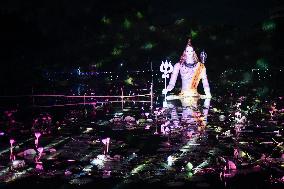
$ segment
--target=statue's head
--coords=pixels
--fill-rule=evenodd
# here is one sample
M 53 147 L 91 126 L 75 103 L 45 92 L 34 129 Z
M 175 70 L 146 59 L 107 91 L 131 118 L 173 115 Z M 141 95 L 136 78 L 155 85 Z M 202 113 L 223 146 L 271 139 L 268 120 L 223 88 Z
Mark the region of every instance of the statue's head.
M 179 62 L 182 64 L 187 60 L 188 60 L 188 62 L 194 63 L 199 62 L 197 54 L 195 52 L 193 47 L 191 43 L 191 39 L 189 39 L 186 46 L 185 50 L 184 50 Z

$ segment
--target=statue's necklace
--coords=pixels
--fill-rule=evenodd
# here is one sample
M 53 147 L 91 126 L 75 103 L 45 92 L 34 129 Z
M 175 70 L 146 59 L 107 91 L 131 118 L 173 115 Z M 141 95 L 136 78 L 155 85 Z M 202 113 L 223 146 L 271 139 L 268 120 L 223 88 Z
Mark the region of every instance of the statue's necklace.
M 192 64 L 187 64 L 185 61 L 184 65 L 189 68 L 192 68 L 196 66 L 197 64 L 197 62 L 196 62 Z

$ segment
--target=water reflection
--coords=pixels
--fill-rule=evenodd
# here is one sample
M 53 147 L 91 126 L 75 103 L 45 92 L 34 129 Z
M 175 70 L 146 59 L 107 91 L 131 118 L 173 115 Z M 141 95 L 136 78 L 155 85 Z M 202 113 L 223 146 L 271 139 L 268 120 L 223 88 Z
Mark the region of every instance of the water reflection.
M 123 183 L 129 183 L 139 181 L 150 183 L 157 182 L 164 186 L 171 181 L 171 185 L 184 182 L 191 186 L 195 184 L 203 184 L 202 181 L 191 181 L 195 179 L 200 180 L 210 177 L 208 183 L 212 186 L 224 186 L 219 182 L 236 182 L 230 177 L 238 177 L 245 179 L 244 174 L 259 174 L 264 172 L 265 177 L 261 182 L 270 182 L 270 170 L 274 170 L 272 181 L 279 180 L 283 149 L 283 144 L 281 139 L 283 132 L 281 125 L 283 121 L 283 102 L 278 100 L 276 105 L 272 102 L 262 102 L 250 99 L 244 99 L 234 98 L 228 99 L 221 97 L 217 99 L 186 98 L 179 100 L 168 101 L 169 108 L 157 107 L 153 112 L 145 105 L 126 106 L 123 110 L 111 103 L 98 106 L 80 106 L 38 110 L 30 120 L 30 125 L 22 128 L 20 120 L 16 120 L 20 127 L 11 126 L 11 121 L 3 121 L 4 127 L 0 128 L 2 145 L 0 149 L 0 182 L 10 182 L 18 179 L 20 171 L 23 178 L 33 176 L 44 182 L 50 182 L 46 178 L 62 178 L 62 183 L 82 185 L 91 182 L 95 183 L 99 179 L 116 179 Z M 259 181 L 259 177 L 254 177 L 253 181 Z M 8 169 L 12 162 L 13 169 Z M 243 171 L 243 169 L 252 171 Z
M 208 116 L 210 105 L 210 103 L 211 99 L 202 99 L 195 97 L 186 97 L 179 100 L 174 100 L 168 101 L 168 104 L 171 116 L 171 119 L 176 126 L 180 125 L 181 126 L 188 131 L 192 133 L 199 131 L 204 131 L 208 121 Z

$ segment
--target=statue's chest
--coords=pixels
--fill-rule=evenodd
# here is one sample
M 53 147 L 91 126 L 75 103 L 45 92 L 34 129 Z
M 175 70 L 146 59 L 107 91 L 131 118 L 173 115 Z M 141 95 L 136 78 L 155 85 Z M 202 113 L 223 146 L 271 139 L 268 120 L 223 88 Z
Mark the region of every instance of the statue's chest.
M 194 74 L 195 68 L 189 68 L 185 66 L 181 66 L 180 73 L 182 78 L 192 78 L 193 74 Z

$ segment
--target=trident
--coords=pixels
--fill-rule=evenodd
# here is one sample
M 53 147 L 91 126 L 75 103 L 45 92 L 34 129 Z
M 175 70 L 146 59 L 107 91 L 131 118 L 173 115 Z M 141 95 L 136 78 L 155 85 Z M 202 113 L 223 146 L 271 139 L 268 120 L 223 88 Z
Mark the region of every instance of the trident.
M 168 63 L 167 59 L 164 63 L 162 60 L 162 64 L 160 66 L 160 71 L 163 72 L 162 77 L 163 78 L 165 79 L 165 89 L 164 87 L 165 91 L 167 87 L 166 79 L 169 78 L 169 73 L 173 72 L 173 67 L 170 60 Z M 167 105 L 166 99 L 166 95 L 165 93 L 165 98 L 163 103 L 163 107 L 166 107 Z

